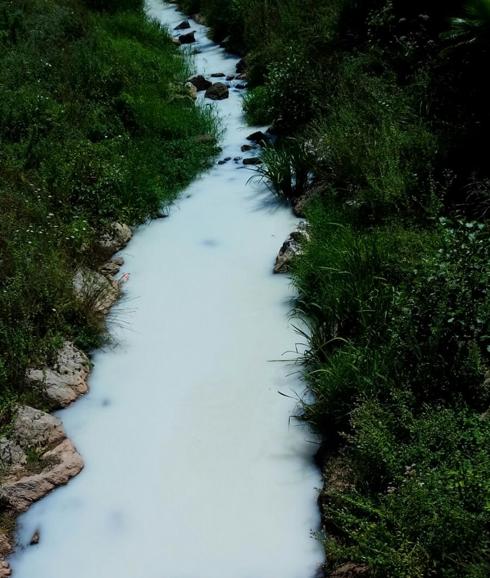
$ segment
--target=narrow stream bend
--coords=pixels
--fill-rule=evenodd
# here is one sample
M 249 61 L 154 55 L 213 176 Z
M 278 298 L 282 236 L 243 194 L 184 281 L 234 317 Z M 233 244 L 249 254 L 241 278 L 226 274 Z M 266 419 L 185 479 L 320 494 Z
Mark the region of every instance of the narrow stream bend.
M 288 209 L 277 206 L 265 188 L 246 184 L 252 173 L 238 161 L 218 165 L 195 181 L 183 195 L 170 218 L 141 227 L 123 254 L 130 277 L 126 300 L 110 329 L 118 341 L 116 348 L 95 353 L 90 393 L 61 414 L 67 432 L 86 461 L 85 470 L 74 480 L 36 504 L 20 519 L 18 539 L 21 546 L 11 560 L 15 578 L 309 578 L 322 562 L 322 549 L 311 534 L 320 524 L 316 501 L 320 478 L 310 459 L 315 449 L 307 432 L 288 421 L 295 408 L 294 400 L 277 394 L 298 392 L 302 387 L 286 363 L 270 363 L 292 349 L 297 338 L 288 320 L 291 292 L 289 279 L 271 274 L 274 256 L 297 222 Z M 242 117 L 240 92 L 231 90 L 229 99 L 217 104 L 225 129 L 222 157 L 244 156 L 239 150 L 249 132 Z M 195 58 L 197 72 L 234 74 L 237 61 L 207 39 L 205 28 L 193 23 L 201 52 Z M 147 0 L 148 14 L 172 28 L 184 18 L 173 5 L 157 0 Z M 27 546 L 33 533 L 40 529 L 40 545 Z

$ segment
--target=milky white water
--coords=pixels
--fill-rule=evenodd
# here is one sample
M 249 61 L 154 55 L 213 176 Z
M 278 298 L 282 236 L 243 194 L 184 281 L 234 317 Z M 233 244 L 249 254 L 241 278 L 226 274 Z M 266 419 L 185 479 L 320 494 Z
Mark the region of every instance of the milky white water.
M 61 414 L 67 432 L 84 458 L 86 467 L 77 478 L 39 502 L 21 517 L 18 538 L 21 546 L 11 560 L 15 578 L 310 578 L 322 562 L 322 549 L 311 534 L 320 525 L 316 502 L 320 478 L 310 459 L 316 448 L 310 434 L 288 419 L 295 409 L 295 400 L 277 394 L 302 391 L 293 367 L 274 361 L 293 349 L 297 338 L 287 318 L 292 294 L 288 278 L 271 274 L 274 257 L 296 222 L 289 209 L 277 206 L 266 189 L 246 183 L 252 172 L 233 160 L 206 173 L 189 187 L 169 217 L 140 228 L 123 254 L 130 277 L 125 299 L 111 328 L 118 341 L 115 348 L 95 353 L 90 393 Z M 242 118 L 240 91 L 231 91 L 230 98 L 217 104 L 225 129 L 222 157 L 237 157 L 249 131 Z M 196 69 L 202 73 L 235 73 L 236 60 L 205 38 L 205 28 L 194 24 L 201 52 L 195 57 Z M 159 0 L 147 1 L 149 15 L 172 27 L 183 19 L 173 6 Z M 41 540 L 38 546 L 26 546 L 35 530 L 40 529 Z

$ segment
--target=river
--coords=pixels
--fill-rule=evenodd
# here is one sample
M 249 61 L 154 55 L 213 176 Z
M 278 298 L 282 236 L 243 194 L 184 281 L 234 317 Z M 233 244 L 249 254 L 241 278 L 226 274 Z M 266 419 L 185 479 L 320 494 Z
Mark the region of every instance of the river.
M 122 252 L 129 277 L 124 296 L 108 322 L 116 345 L 94 353 L 89 395 L 58 414 L 86 463 L 83 473 L 39 502 L 20 518 L 17 539 L 20 545 L 10 560 L 15 578 L 311 578 L 323 560 L 322 547 L 311 534 L 319 528 L 319 514 L 316 502 L 321 479 L 311 460 L 316 448 L 312 434 L 289 417 L 297 410 L 294 395 L 303 391 L 296 366 L 275 361 L 295 358 L 292 352 L 298 339 L 288 318 L 293 292 L 288 277 L 272 275 L 273 260 L 286 236 L 298 225 L 290 210 L 278 204 L 264 185 L 248 182 L 252 172 L 239 161 L 217 165 L 195 180 L 172 209 L 170 218 L 157 220 L 139 228 L 129 246 Z M 241 110 L 242 91 L 231 89 L 229 98 L 216 104 L 224 129 L 221 158 L 244 156 L 240 149 L 251 129 L 245 125 Z M 199 44 L 194 66 L 200 74 L 234 74 L 237 60 L 207 39 L 205 27 L 192 23 Z M 184 18 L 172 4 L 151 0 L 147 2 L 147 14 L 172 28 Z M 40 544 L 28 546 L 33 531 L 40 530 Z

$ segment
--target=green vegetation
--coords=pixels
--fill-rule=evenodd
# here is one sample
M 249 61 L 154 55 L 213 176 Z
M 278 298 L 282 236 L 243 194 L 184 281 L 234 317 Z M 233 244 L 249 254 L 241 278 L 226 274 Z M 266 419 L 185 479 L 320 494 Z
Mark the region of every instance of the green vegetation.
M 311 239 L 292 272 L 299 294 L 296 311 L 307 323 L 308 350 L 304 358 L 305 378 L 315 400 L 304 404 L 303 417 L 322 435 L 325 488 L 321 499 L 328 573 L 350 562 L 365 576 L 399 578 L 482 578 L 490 576 L 490 303 L 488 291 L 490 279 L 490 167 L 485 143 L 490 129 L 490 90 L 484 74 L 490 54 L 490 2 L 486 0 L 313 0 L 184 0 L 182 6 L 205 14 L 217 40 L 222 40 L 246 56 L 248 78 L 253 88 L 244 104 L 250 122 L 271 121 L 278 138 L 277 146 L 265 148 L 259 174 L 275 192 L 293 203 L 306 195 Z
M 89 306 L 74 299 L 72 287 L 73 272 L 81 265 L 99 266 L 102 258 L 96 241 L 114 220 L 136 225 L 155 214 L 163 204 L 168 204 L 205 164 L 215 148 L 215 125 L 211 113 L 197 109 L 183 87 L 189 68 L 163 29 L 145 19 L 139 0 L 0 0 L 0 427 L 8 423 L 11 406 L 20 397 L 31 401 L 37 394 L 24 385 L 25 367 L 48 360 L 66 337 L 85 349 L 98 345 L 103 337 L 103 321 Z

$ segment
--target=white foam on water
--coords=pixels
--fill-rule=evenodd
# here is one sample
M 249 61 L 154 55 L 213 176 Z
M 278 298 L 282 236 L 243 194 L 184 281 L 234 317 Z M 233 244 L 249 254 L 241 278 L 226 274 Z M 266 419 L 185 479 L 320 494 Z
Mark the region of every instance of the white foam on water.
M 86 463 L 84 471 L 75 479 L 34 505 L 19 521 L 17 552 L 11 558 L 15 578 L 309 578 L 323 561 L 322 547 L 311 534 L 319 528 L 319 516 L 316 501 L 321 479 L 311 460 L 316 447 L 312 434 L 289 419 L 296 409 L 296 401 L 277 392 L 293 395 L 303 391 L 295 366 L 270 361 L 291 358 L 297 337 L 287 317 L 293 292 L 287 277 L 271 274 L 276 253 L 297 222 L 289 209 L 278 205 L 265 187 L 248 183 L 252 171 L 233 161 L 215 167 L 194 181 L 174 208 L 171 217 L 140 227 L 123 254 L 130 277 L 124 301 L 110 326 L 118 345 L 95 353 L 90 393 L 59 415 Z M 225 129 L 221 158 L 243 156 L 239 149 L 250 132 L 241 113 L 241 92 L 231 90 L 229 99 L 216 104 Z M 206 38 L 206 29 L 192 22 L 201 52 L 194 59 L 199 73 L 234 73 L 237 60 Z M 173 6 L 157 0 L 147 0 L 147 14 L 172 28 L 184 18 Z M 34 530 L 40 529 L 40 545 L 27 546 Z

